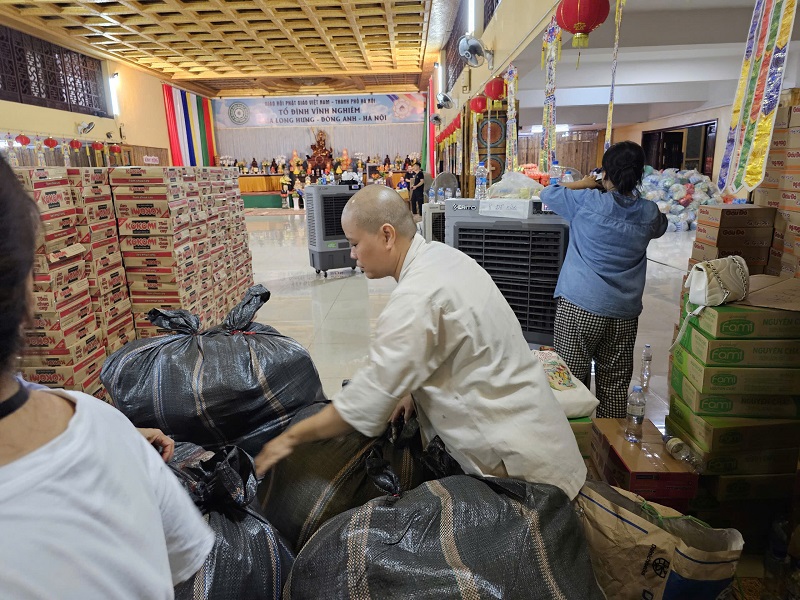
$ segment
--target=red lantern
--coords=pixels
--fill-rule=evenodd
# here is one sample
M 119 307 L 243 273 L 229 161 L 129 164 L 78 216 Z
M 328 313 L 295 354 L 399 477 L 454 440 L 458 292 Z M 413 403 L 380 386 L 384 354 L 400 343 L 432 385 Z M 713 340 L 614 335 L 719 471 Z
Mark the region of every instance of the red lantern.
M 610 11 L 609 0 L 561 0 L 556 12 L 556 19 L 559 26 L 563 29 L 573 34 L 572 47 L 577 48 L 588 48 L 588 35 L 606 20 Z
M 43 144 L 47 147 L 51 149 L 52 149 L 59 144 L 58 143 L 54 138 L 50 137 L 47 137 L 43 142 Z
M 497 101 L 503 99 L 506 95 L 505 86 L 505 82 L 502 78 L 498 77 L 488 81 L 485 87 L 485 94 L 489 99 Z
M 79 150 L 82 146 L 82 142 L 76 139 L 74 139 L 69 142 L 70 149 L 71 148 L 75 150 Z
M 15 141 L 22 146 L 27 146 L 31 143 L 29 142 L 31 141 L 29 137 L 23 134 L 18 134 L 20 135 L 16 136 Z
M 104 146 L 102 142 L 96 141 L 91 144 L 91 148 L 94 150 L 98 151 L 103 150 Z
M 470 108 L 473 112 L 478 113 L 482 113 L 486 111 L 487 105 L 487 101 L 486 96 L 482 95 L 478 95 L 470 100 Z
M 113 144 L 109 146 L 110 153 L 117 154 L 121 153 L 121 146 L 117 144 Z

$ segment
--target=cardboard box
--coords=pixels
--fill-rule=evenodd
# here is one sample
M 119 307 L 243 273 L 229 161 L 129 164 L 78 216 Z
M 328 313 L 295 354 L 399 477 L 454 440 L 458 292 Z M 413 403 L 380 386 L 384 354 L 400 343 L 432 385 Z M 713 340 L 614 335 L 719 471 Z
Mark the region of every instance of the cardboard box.
M 783 109 L 787 111 L 787 127 L 800 127 L 800 106 L 791 106 L 787 107 L 782 107 L 779 111 Z
M 110 186 L 97 186 L 78 188 L 70 188 L 70 192 L 73 204 L 77 207 L 82 207 L 92 203 L 109 203 L 113 205 L 113 201 Z
M 121 253 L 117 252 L 112 254 L 106 255 L 91 261 L 87 261 L 87 277 L 90 279 L 97 279 L 100 272 L 116 267 L 120 267 L 123 265 Z
M 690 324 L 679 343 L 705 365 L 714 366 L 769 367 L 800 367 L 800 340 L 776 340 L 772 339 L 758 340 L 745 340 L 715 339 L 702 332 Z
M 33 289 L 37 291 L 44 291 L 60 289 L 69 286 L 85 277 L 86 268 L 86 264 L 81 256 L 77 256 L 70 260 L 60 262 L 56 265 L 52 265 L 48 273 L 42 274 L 43 273 L 34 274 L 33 281 Z
M 781 174 L 779 180 L 779 191 L 793 191 L 797 192 L 800 191 L 800 172 L 790 172 Z
M 766 189 L 777 189 L 779 185 L 779 181 L 780 175 L 784 172 L 781 170 L 771 170 L 767 169 L 764 174 L 764 178 L 759 185 L 759 189 L 763 188 Z
M 28 192 L 31 196 L 41 212 L 44 212 L 62 209 L 74 208 L 74 204 L 68 187 L 54 187 Z
M 41 229 L 46 234 L 61 230 L 69 229 L 75 227 L 77 223 L 77 211 L 73 206 L 66 208 L 60 208 L 53 210 L 41 211 Z
M 714 307 L 707 307 L 702 312 L 693 322 L 696 327 L 712 337 L 720 339 L 800 339 L 800 312 L 749 306 L 737 303 Z M 697 306 L 689 302 L 689 310 L 695 310 Z M 689 295 L 685 293 L 683 303 L 685 307 Z
M 35 291 L 33 294 L 33 309 L 35 313 L 54 312 L 60 310 L 88 293 L 88 281 L 83 279 L 63 288 L 45 291 Z
M 176 236 L 151 236 L 147 237 L 133 236 L 123 236 L 120 240 L 120 245 L 124 259 L 128 256 L 130 252 L 135 252 L 140 256 L 150 255 L 156 257 L 166 257 L 165 255 L 175 252 L 180 252 L 186 257 L 190 251 L 192 256 L 194 255 L 191 241 L 187 247 L 185 240 L 180 240 L 176 241 Z
M 93 310 L 91 298 L 87 292 L 64 305 L 60 309 L 51 311 L 34 313 L 34 315 L 29 328 L 41 330 L 61 330 L 69 328 L 74 324 L 92 314 Z
M 800 380 L 797 369 L 789 368 L 732 367 L 728 366 L 706 366 L 681 346 L 676 346 L 673 351 L 673 368 L 679 369 L 696 389 L 703 393 L 724 393 L 763 395 L 767 394 L 788 395 L 800 395 Z
M 100 349 L 105 347 L 105 339 L 102 331 L 96 331 L 90 335 L 78 341 L 75 345 L 58 350 L 29 348 L 23 358 L 22 366 L 33 367 L 57 367 L 78 365 Z
M 636 493 L 649 500 L 684 498 L 693 498 L 697 490 L 698 477 L 687 464 L 675 460 L 666 450 L 660 433 L 648 419 L 644 420 L 642 443 L 632 444 L 624 438 L 625 419 L 593 419 L 593 425 L 591 447 L 592 460 L 605 481 L 611 484 Z
M 777 208 L 780 204 L 780 190 L 777 188 L 778 182 L 776 182 L 776 188 L 770 188 L 763 185 L 752 191 L 752 199 L 755 205 L 761 207 L 768 207 Z
M 101 348 L 94 353 L 90 355 L 80 364 L 60 367 L 20 367 L 20 373 L 26 381 L 56 388 L 80 388 L 90 378 L 99 373 L 106 355 L 105 348 Z
M 770 151 L 775 150 L 783 150 L 785 151 L 788 145 L 788 127 L 775 127 L 772 133 L 772 137 L 770 145 Z
M 784 171 L 786 168 L 786 150 L 770 150 L 770 151 L 767 157 L 766 165 L 766 169 L 772 171 Z
M 78 243 L 79 236 L 76 228 L 71 228 L 47 233 L 40 231 L 38 232 L 35 253 L 38 254 L 47 254 L 61 250 L 72 244 Z
M 127 282 L 123 265 L 117 265 L 102 270 L 97 273 L 97 279 L 89 279 L 90 293 L 97 296 L 109 294 L 115 289 L 125 285 Z
M 186 199 L 184 190 L 180 184 L 172 183 L 160 185 L 139 185 L 115 186 L 113 190 L 115 202 L 166 202 L 184 200 Z
M 101 310 L 99 302 L 97 305 L 98 310 L 94 312 L 99 327 L 106 332 L 110 329 L 109 325 L 131 314 L 131 303 L 129 298 L 125 297 L 119 302 L 110 304 L 106 310 Z
M 670 416 L 674 423 L 687 432 L 704 451 L 710 452 L 724 450 L 756 450 L 772 448 L 790 448 L 800 446 L 800 420 L 778 419 L 757 419 L 753 418 L 705 416 L 695 415 L 677 395 L 670 395 Z
M 796 212 L 800 211 L 800 192 L 796 191 L 780 190 L 780 210 L 784 210 L 792 212 Z
M 172 183 L 181 183 L 181 177 L 180 168 L 174 167 L 115 167 L 110 169 L 109 174 L 109 181 L 112 186 L 158 185 L 160 186 Z
M 668 415 L 665 420 L 666 428 L 668 432 L 688 444 L 700 461 L 703 475 L 744 475 L 790 473 L 795 473 L 797 469 L 797 460 L 800 453 L 800 448 L 785 448 L 742 451 L 722 451 L 708 452 L 699 447 L 687 432 L 677 425 L 672 417 Z
M 698 224 L 710 225 L 719 228 L 755 228 L 774 227 L 775 210 L 759 206 L 741 205 L 700 205 L 697 210 L 697 220 Z
M 789 114 L 791 107 L 789 106 L 783 106 L 776 109 L 776 115 L 774 125 L 775 128 L 781 129 L 789 127 Z
M 713 245 L 705 244 L 695 241 L 693 244 L 691 258 L 700 262 L 734 255 L 741 256 L 749 266 L 766 265 L 769 258 L 769 247 L 742 248 L 737 250 L 731 249 L 723 249 Z
M 173 335 L 177 332 L 171 330 L 155 327 L 149 327 L 145 328 L 137 328 L 136 333 L 137 339 L 141 340 L 144 339 L 148 339 L 165 335 Z
M 91 297 L 96 313 L 105 312 L 110 314 L 114 312 L 116 306 L 122 304 L 124 307 L 124 303 L 129 300 L 129 293 L 127 287 L 121 286 L 104 295 Z
M 34 352 L 47 350 L 55 353 L 64 350 L 95 333 L 97 329 L 94 315 L 90 315 L 68 328 L 59 330 L 29 330 L 25 332 L 25 342 L 27 347 L 31 348 Z
M 95 223 L 77 226 L 79 237 L 79 242 L 85 245 L 90 245 L 97 241 L 118 240 L 116 223 L 113 221 L 107 221 L 105 222 Z
M 98 223 L 113 221 L 115 217 L 113 202 L 110 198 L 103 200 L 103 199 L 88 201 L 82 206 L 76 207 L 77 219 L 77 225 L 88 225 Z
M 800 169 L 800 147 L 800 130 L 790 128 L 787 135 L 787 142 L 789 147 L 785 153 L 785 166 L 787 170 L 796 170 Z
M 720 476 L 715 477 L 711 485 L 712 494 L 718 501 L 723 502 L 734 500 L 742 500 L 785 499 L 791 497 L 794 489 L 796 475 L 791 473 L 783 474 L 749 475 Z
M 116 199 L 115 203 L 117 216 L 119 219 L 132 218 L 169 218 L 173 216 L 187 214 L 189 211 L 189 202 L 184 198 L 170 200 L 147 200 L 143 199 L 127 200 Z
M 69 185 L 66 169 L 62 167 L 43 167 L 37 168 L 23 167 L 14 169 L 16 176 L 25 189 L 29 191 L 51 187 L 61 187 Z
M 190 225 L 190 220 L 189 215 L 175 215 L 169 218 L 154 219 L 124 218 L 118 220 L 118 225 L 120 236 L 174 236 L 184 229 L 188 229 Z
M 101 328 L 109 339 L 114 338 L 122 331 L 126 331 L 134 328 L 134 318 L 132 313 L 130 311 L 120 314 L 118 317 L 110 321 Z
M 70 184 L 75 187 L 87 187 L 108 185 L 108 169 L 104 167 L 67 167 L 67 173 Z
M 579 450 L 583 458 L 589 458 L 591 454 L 592 424 L 592 419 L 588 417 L 569 419 L 569 423 L 575 437 Z
M 742 227 L 722 228 L 701 224 L 697 225 L 696 241 L 726 249 L 736 250 L 751 247 L 769 247 L 772 241 L 773 227 L 758 227 L 746 228 Z
M 81 244 L 73 244 L 60 250 L 46 254 L 38 254 L 34 255 L 33 271 L 36 274 L 46 274 L 67 264 L 82 260 L 86 249 Z

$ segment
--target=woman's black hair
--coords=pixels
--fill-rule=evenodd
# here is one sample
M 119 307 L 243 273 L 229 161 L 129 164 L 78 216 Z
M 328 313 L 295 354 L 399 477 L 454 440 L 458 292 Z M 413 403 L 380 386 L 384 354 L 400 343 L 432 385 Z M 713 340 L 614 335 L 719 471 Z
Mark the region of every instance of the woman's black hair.
M 29 317 L 29 278 L 32 272 L 39 219 L 39 212 L 34 202 L 23 189 L 17 178 L 15 173 L 5 160 L 0 156 L 0 246 L 0 372 L 5 373 L 12 367 L 12 363 L 21 348 L 22 328 Z
M 632 196 L 642 179 L 645 163 L 645 154 L 641 146 L 631 141 L 624 141 L 613 145 L 603 154 L 602 166 L 607 178 L 615 187 L 617 192 L 626 196 Z

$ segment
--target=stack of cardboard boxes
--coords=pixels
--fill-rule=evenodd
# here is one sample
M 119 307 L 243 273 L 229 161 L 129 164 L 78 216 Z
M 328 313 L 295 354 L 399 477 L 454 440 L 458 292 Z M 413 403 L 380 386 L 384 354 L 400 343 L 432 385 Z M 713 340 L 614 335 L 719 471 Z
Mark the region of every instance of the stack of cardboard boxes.
M 86 271 L 96 322 L 104 337 L 108 354 L 112 353 L 135 338 L 131 308 L 119 243 L 113 200 L 108 180 L 108 168 L 72 168 L 68 169 L 72 198 L 77 212 L 80 240 L 85 249 Z
M 98 378 L 106 353 L 102 332 L 98 328 L 92 308 L 86 262 L 84 258 L 85 248 L 79 243 L 78 214 L 71 196 L 66 168 L 23 168 L 16 171 L 18 178 L 38 206 L 42 219 L 34 262 L 34 317 L 31 329 L 25 332 L 26 346 L 20 372 L 26 380 L 47 386 L 75 390 L 102 396 L 102 386 Z
M 735 205 L 704 205 L 699 207 L 697 213 L 697 232 L 688 268 L 697 262 L 735 255 L 741 256 L 746 261 L 750 275 L 764 274 L 769 260 L 775 220 L 776 209 L 771 207 L 739 204 Z
M 800 313 L 734 304 L 717 307 L 708 307 L 690 324 L 670 358 L 670 412 L 666 420 L 667 431 L 687 442 L 702 464 L 700 492 L 690 511 L 713 526 L 738 528 L 753 547 L 761 547 L 765 543 L 770 521 L 779 512 L 788 510 L 795 490 L 800 440 Z
M 800 277 L 800 106 L 791 106 L 778 109 L 764 181 L 752 194 L 753 202 L 757 205 L 775 208 L 777 212 L 775 221 L 773 242 L 766 273 L 786 277 Z

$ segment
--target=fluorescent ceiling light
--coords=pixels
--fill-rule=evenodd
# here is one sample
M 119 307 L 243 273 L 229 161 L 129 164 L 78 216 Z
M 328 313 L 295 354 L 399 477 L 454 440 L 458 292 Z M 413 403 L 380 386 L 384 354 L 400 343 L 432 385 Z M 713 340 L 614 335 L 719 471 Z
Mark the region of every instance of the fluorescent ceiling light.
M 475 4 L 478 0 L 467 0 L 468 4 L 468 27 L 467 34 L 472 34 L 475 29 Z

